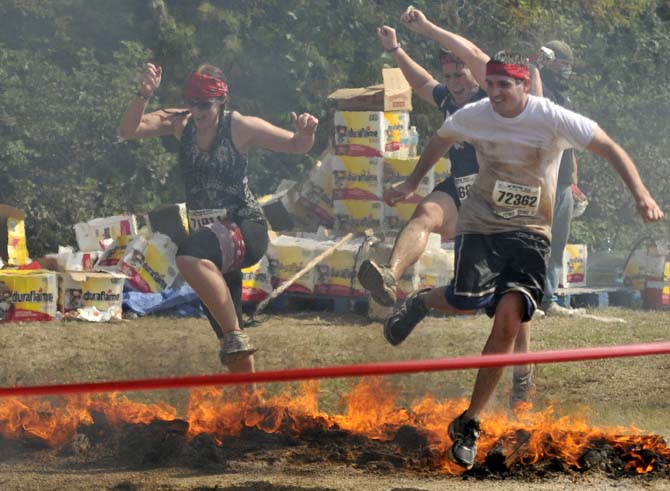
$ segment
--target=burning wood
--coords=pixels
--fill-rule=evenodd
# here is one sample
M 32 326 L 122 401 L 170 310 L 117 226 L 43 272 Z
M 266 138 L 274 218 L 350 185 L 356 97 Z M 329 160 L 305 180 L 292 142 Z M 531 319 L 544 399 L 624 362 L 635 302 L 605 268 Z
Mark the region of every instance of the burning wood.
M 295 464 L 321 462 L 345 463 L 370 470 L 457 474 L 463 471 L 447 459 L 446 452 L 451 443 L 446 434 L 446 423 L 462 411 L 464 402 L 438 401 L 428 396 L 408 409 L 398 407 L 396 394 L 378 380 L 363 382 L 346 397 L 347 408 L 342 415 L 329 415 L 318 410 L 318 383 L 304 384 L 301 394 L 283 394 L 265 399 L 234 400 L 215 388 L 193 391 L 185 419 L 176 419 L 176 410 L 164 404 L 145 405 L 120 397 L 65 399 L 59 404 L 41 400 L 0 400 L 0 455 L 31 453 L 49 448 L 82 462 L 93 462 L 104 456 L 128 467 L 185 466 L 200 468 L 226 469 L 231 462 L 253 456 L 255 460 L 287 461 Z M 628 435 L 620 427 L 612 431 L 592 428 L 583 420 L 569 417 L 556 418 L 551 407 L 539 412 L 519 415 L 519 421 L 497 413 L 485 416 L 477 466 L 468 473 L 479 476 L 543 476 L 549 473 L 599 471 L 615 477 L 643 474 L 670 477 L 670 450 L 661 436 L 642 435 L 632 429 Z

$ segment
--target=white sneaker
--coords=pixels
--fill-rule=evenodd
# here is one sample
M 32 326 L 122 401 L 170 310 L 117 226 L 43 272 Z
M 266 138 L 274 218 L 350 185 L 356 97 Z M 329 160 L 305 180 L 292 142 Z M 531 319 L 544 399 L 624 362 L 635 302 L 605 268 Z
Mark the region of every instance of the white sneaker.
M 534 311 L 532 318 L 533 319 L 540 319 L 545 317 L 546 315 L 546 313 L 542 310 L 538 308 Z
M 581 315 L 585 314 L 585 309 L 579 308 L 575 309 L 564 307 L 556 303 L 551 303 L 545 310 L 545 314 L 548 316 L 568 316 Z

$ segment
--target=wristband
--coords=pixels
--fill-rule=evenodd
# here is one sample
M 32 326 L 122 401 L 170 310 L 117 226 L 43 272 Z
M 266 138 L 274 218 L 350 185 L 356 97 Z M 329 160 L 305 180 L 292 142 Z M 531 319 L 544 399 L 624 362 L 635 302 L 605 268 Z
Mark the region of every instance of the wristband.
M 151 98 L 153 94 L 152 95 L 144 96 L 141 92 L 137 91 L 135 94 L 135 96 L 145 101 L 147 101 Z
M 386 50 L 387 53 L 392 53 L 396 51 L 401 48 L 401 44 L 399 43 L 397 43 L 397 45 L 391 48 Z

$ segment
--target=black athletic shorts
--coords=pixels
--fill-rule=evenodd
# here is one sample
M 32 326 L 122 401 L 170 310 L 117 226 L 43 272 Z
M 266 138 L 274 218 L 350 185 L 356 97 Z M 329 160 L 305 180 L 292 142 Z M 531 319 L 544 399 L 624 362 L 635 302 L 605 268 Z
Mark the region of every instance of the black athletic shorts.
M 550 248 L 550 241 L 540 234 L 524 231 L 515 231 L 487 235 L 467 233 L 458 235 L 455 241 L 455 275 L 445 294 L 446 299 L 453 307 L 464 310 L 473 310 L 486 309 L 488 316 L 493 317 L 500 298 L 508 292 L 515 291 L 521 292 L 526 300 L 526 306 L 523 321 L 529 321 L 542 300 Z
M 201 228 L 194 232 L 178 246 L 177 256 L 191 256 L 212 261 L 219 270 L 222 266 L 221 251 L 217 237 L 209 228 Z M 234 222 L 240 227 L 245 245 L 245 256 L 240 267 L 245 268 L 256 264 L 266 252 L 269 240 L 267 224 L 243 219 L 239 219 Z M 236 311 L 240 327 L 242 327 L 242 274 L 241 270 L 237 270 L 222 274 L 229 289 Z M 223 338 L 224 333 L 207 308 L 202 304 L 204 311 L 208 318 L 212 327 L 218 338 Z

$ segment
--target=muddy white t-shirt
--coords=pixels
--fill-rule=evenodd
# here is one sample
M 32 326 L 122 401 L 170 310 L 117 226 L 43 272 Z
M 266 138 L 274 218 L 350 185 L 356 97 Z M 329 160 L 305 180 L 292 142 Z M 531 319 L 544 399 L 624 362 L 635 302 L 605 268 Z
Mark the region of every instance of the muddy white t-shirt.
M 545 98 L 530 95 L 526 106 L 521 114 L 513 118 L 505 118 L 494 111 L 489 100 L 485 99 L 467 105 L 449 117 L 437 132 L 439 136 L 453 138 L 470 143 L 475 148 L 480 168 L 479 175 L 472 186 L 469 197 L 460 209 L 457 233 L 482 233 L 487 234 L 518 230 L 529 230 L 551 238 L 551 225 L 556 185 L 560 161 L 563 151 L 569 148 L 582 150 L 592 141 L 598 124 L 588 118 L 566 109 Z

